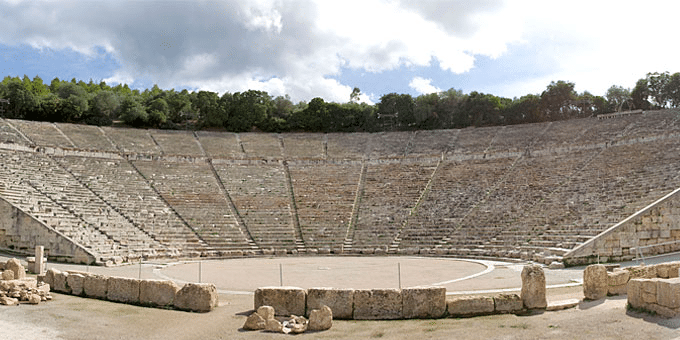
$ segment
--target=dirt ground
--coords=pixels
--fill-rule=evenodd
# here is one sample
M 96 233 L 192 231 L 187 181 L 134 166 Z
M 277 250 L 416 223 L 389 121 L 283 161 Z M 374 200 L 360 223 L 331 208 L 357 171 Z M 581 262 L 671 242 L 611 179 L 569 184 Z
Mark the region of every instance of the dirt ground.
M 482 290 L 516 288 L 522 265 L 496 262 L 479 263 L 454 261 L 450 259 L 372 258 L 293 258 L 289 259 L 251 259 L 240 261 L 211 261 L 200 263 L 201 279 L 205 283 L 213 278 L 220 292 L 219 307 L 209 313 L 192 313 L 141 307 L 53 293 L 54 300 L 38 305 L 0 306 L 0 339 L 281 339 L 288 335 L 241 330 L 242 326 L 253 307 L 252 286 L 277 285 L 280 279 L 279 264 L 283 264 L 284 284 L 298 284 L 304 288 L 330 282 L 330 286 L 374 285 L 388 287 L 396 286 L 399 279 L 394 267 L 399 263 L 404 285 L 442 283 L 449 291 L 465 291 L 469 294 L 495 295 Z M 535 313 L 528 315 L 498 315 L 459 319 L 376 321 L 353 321 L 335 320 L 332 328 L 326 332 L 308 333 L 295 336 L 306 339 L 582 339 L 680 339 L 680 318 L 668 319 L 627 310 L 625 296 L 583 303 L 575 308 L 563 311 Z M 61 264 L 47 264 L 50 268 L 85 270 L 115 276 L 151 278 L 170 278 L 181 284 L 198 277 L 199 263 L 145 264 L 113 268 L 89 267 Z M 573 286 L 573 281 L 582 275 L 582 268 L 555 271 L 546 270 L 548 286 L 571 282 L 572 286 L 548 289 L 548 302 L 583 297 L 581 286 Z M 350 274 L 358 268 L 363 270 L 361 275 Z M 296 264 L 304 268 L 296 268 L 291 265 Z

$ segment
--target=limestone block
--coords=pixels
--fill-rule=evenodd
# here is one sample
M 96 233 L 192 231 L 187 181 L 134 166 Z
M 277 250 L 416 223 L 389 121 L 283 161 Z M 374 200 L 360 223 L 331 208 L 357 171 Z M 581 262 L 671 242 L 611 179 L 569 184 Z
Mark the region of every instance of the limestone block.
M 680 315 L 680 309 L 676 309 L 668 308 L 668 307 L 657 304 L 649 304 L 644 308 L 651 311 L 663 317 L 670 318 L 676 317 L 676 316 Z
M 656 303 L 657 285 L 658 279 L 650 279 L 643 281 L 642 285 L 641 294 L 641 298 L 643 302 L 649 304 Z
M 274 332 L 281 333 L 283 329 L 283 325 L 278 320 L 274 319 L 270 319 L 265 321 L 265 330 L 270 332 Z
M 40 295 L 36 294 L 30 294 L 27 300 L 29 304 L 31 304 L 36 305 L 40 303 L 41 299 Z
M 84 282 L 85 276 L 78 274 L 69 273 L 67 277 L 67 283 L 71 290 L 71 294 L 81 296 L 79 295 L 83 295 Z
M 666 263 L 661 263 L 663 264 L 658 264 L 654 266 L 656 271 L 656 276 L 660 278 L 669 278 L 669 274 L 670 264 Z
M 180 289 L 180 288 L 175 282 L 167 280 L 141 280 L 139 287 L 139 303 L 143 305 L 156 306 L 172 306 L 175 296 Z
M 642 266 L 638 266 L 628 267 L 624 269 L 630 271 L 630 277 L 631 279 L 636 278 L 644 278 L 649 279 L 657 277 L 656 270 L 657 269 L 653 266 L 648 266 L 640 265 Z
M 608 289 L 608 277 L 606 267 L 600 264 L 594 264 L 586 267 L 583 274 L 583 291 L 586 299 L 597 300 L 605 297 Z
M 140 289 L 140 280 L 136 279 L 119 277 L 109 277 L 107 285 L 107 300 L 112 301 L 135 304 L 139 303 Z
M 522 280 L 521 297 L 525 308 L 532 309 L 542 309 L 547 307 L 545 274 L 541 266 L 537 265 L 526 265 L 523 269 L 521 275 Z
M 353 318 L 356 320 L 381 320 L 400 319 L 403 317 L 402 308 L 402 298 L 401 291 L 397 289 L 365 289 L 354 291 L 354 311 Z
M 7 260 L 5 264 L 5 270 L 12 270 L 14 273 L 14 279 L 22 279 L 26 277 L 26 272 L 24 267 L 23 267 L 18 259 L 13 258 L 8 260 Z
M 626 294 L 627 290 L 626 286 L 629 279 L 629 272 L 625 270 L 616 270 L 612 272 L 607 272 L 607 281 L 608 285 L 607 292 L 608 295 L 621 295 Z
M 187 283 L 179 290 L 175 297 L 174 302 L 175 309 L 186 310 L 200 312 L 208 312 L 218 306 L 218 299 L 217 290 L 214 284 L 210 284 L 206 283 L 202 284 L 192 283 Z
M 496 313 L 515 313 L 521 311 L 523 308 L 523 304 L 522 300 L 519 295 L 515 294 L 500 294 L 493 297 L 494 303 L 494 309 Z
M 414 287 L 410 288 L 402 289 L 403 311 L 403 317 L 407 319 L 415 319 L 438 318 L 442 317 L 446 311 L 446 289 L 443 287 Z
M 321 331 L 330 329 L 332 326 L 333 314 L 331 308 L 324 306 L 320 309 L 315 309 L 311 311 L 309 319 L 308 330 L 315 331 Z
M 275 317 L 275 311 L 273 307 L 269 306 L 262 306 L 258 308 L 256 312 L 265 320 L 272 319 Z
M 296 287 L 264 287 L 256 289 L 254 299 L 254 308 L 258 308 L 261 306 L 271 306 L 275 309 L 276 315 L 284 316 L 293 315 L 305 315 L 306 299 L 306 293 L 304 289 Z
M 680 276 L 679 274 L 680 262 L 676 261 L 669 263 L 668 273 L 668 277 L 671 278 L 675 278 Z
M 627 285 L 627 300 L 630 305 L 637 308 L 642 307 L 643 304 L 641 295 L 642 291 L 642 283 L 645 279 L 630 279 Z
M 103 299 L 107 299 L 108 277 L 100 275 L 89 275 L 85 277 L 84 284 L 84 290 L 85 296 L 94 298 Z
M 657 297 L 656 299 L 658 304 L 670 308 L 680 308 L 680 278 L 669 279 L 659 280 L 657 284 Z
M 0 304 L 10 306 L 18 305 L 19 304 L 19 300 L 18 299 L 6 296 L 2 296 L 1 298 L 0 296 Z
M 71 290 L 69 286 L 67 281 L 69 274 L 68 272 L 61 272 L 59 273 L 54 275 L 54 284 L 52 287 L 54 291 L 61 293 L 67 294 L 71 294 Z
M 53 288 L 54 284 L 54 278 L 55 274 L 60 273 L 60 271 L 56 269 L 52 268 L 50 268 L 45 274 L 44 280 L 42 281 L 52 286 Z
M 352 319 L 353 315 L 354 289 L 315 288 L 311 288 L 307 290 L 307 313 L 311 312 L 311 310 L 318 309 L 325 305 L 329 307 L 333 312 L 333 317 L 336 319 Z
M 2 280 L 14 280 L 14 271 L 10 270 L 4 270 L 2 273 Z
M 265 329 L 266 324 L 266 320 L 258 313 L 256 312 L 254 313 L 253 313 L 247 318 L 245 323 L 242 328 L 245 330 L 260 330 Z
M 476 296 L 458 296 L 447 301 L 447 310 L 450 317 L 473 316 L 490 314 L 494 312 L 494 299 L 490 297 Z

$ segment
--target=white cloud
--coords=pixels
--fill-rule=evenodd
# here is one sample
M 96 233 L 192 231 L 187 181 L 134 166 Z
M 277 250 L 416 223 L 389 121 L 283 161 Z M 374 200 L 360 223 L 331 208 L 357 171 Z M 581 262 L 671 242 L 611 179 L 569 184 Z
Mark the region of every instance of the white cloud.
M 442 91 L 441 89 L 431 84 L 432 79 L 427 79 L 417 76 L 410 81 L 409 86 L 420 94 L 424 94 L 437 93 Z

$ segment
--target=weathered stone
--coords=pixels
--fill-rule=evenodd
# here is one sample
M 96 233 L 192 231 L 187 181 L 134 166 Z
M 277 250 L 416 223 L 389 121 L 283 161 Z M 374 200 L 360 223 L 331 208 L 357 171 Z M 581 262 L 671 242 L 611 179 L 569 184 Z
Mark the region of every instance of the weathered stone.
M 668 307 L 657 304 L 650 304 L 646 306 L 645 305 L 645 309 L 649 310 L 663 317 L 670 318 L 676 317 L 676 316 L 680 315 L 680 311 L 679 309 L 675 309 L 669 308 Z
M 310 312 L 309 322 L 308 329 L 312 331 L 321 331 L 330 329 L 332 327 L 333 313 L 331 309 L 327 306 L 324 306 L 320 309 L 315 309 Z
M 494 303 L 494 309 L 496 313 L 515 313 L 521 311 L 523 308 L 523 304 L 522 300 L 519 295 L 515 294 L 500 294 L 493 297 Z
M 84 289 L 84 282 L 85 276 L 78 274 L 69 273 L 67 277 L 67 283 L 71 290 L 71 294 L 79 296 L 84 294 L 83 287 Z
M 60 273 L 60 271 L 56 269 L 52 268 L 51 268 L 46 271 L 45 276 L 43 280 L 46 283 L 52 286 L 53 288 L 54 284 L 54 278 L 55 274 Z
M 630 279 L 627 285 L 627 299 L 629 304 L 634 307 L 639 308 L 643 306 L 642 297 L 641 298 L 642 288 L 642 283 L 645 279 Z
M 658 279 L 649 279 L 642 282 L 641 297 L 643 302 L 648 304 L 652 304 L 657 302 L 656 298 L 657 292 L 657 285 Z
M 19 300 L 18 299 L 6 296 L 2 296 L 1 298 L 0 296 L 0 304 L 10 306 L 18 305 L 19 304 Z
M 680 308 L 680 278 L 669 279 L 659 280 L 657 284 L 657 297 L 656 299 L 658 304 L 670 308 Z
M 136 304 L 139 303 L 140 289 L 140 281 L 137 279 L 118 277 L 109 277 L 107 285 L 107 299 L 111 301 Z
M 27 300 L 29 304 L 37 305 L 38 304 L 41 302 L 41 296 L 37 294 L 30 294 Z
M 2 273 L 2 280 L 14 280 L 14 271 L 10 270 L 4 270 Z
M 608 277 L 606 267 L 600 264 L 595 264 L 586 267 L 583 274 L 583 290 L 585 298 L 591 300 L 597 300 L 606 297 L 608 288 Z
M 107 299 L 108 278 L 106 276 L 98 275 L 89 275 L 85 277 L 84 284 L 84 288 L 85 296 L 101 299 Z
M 521 275 L 522 280 L 521 295 L 524 307 L 530 309 L 541 309 L 546 308 L 547 304 L 546 293 L 546 284 L 544 271 L 540 265 L 526 265 L 523 269 Z
M 14 279 L 22 279 L 26 277 L 26 272 L 24 267 L 23 267 L 18 259 L 13 258 L 8 260 L 7 260 L 5 264 L 5 270 L 12 270 L 14 273 Z
M 315 288 L 311 288 L 307 290 L 307 313 L 311 313 L 311 310 L 318 309 L 325 305 L 329 307 L 333 312 L 333 317 L 336 319 L 352 319 L 353 317 L 354 289 Z
M 71 294 L 71 289 L 68 285 L 67 278 L 68 280 L 69 273 L 67 272 L 60 272 L 62 273 L 55 274 L 54 277 L 54 285 L 53 287 L 54 291 L 61 293 L 67 294 Z
M 259 313 L 255 312 L 250 315 L 246 320 L 245 324 L 243 325 L 243 329 L 248 330 L 260 330 L 265 329 L 266 323 L 266 321 Z
M 494 312 L 494 299 L 490 297 L 478 296 L 457 296 L 448 300 L 447 301 L 447 308 L 449 316 L 454 317 L 463 317 L 490 314 Z
M 565 265 L 561 262 L 556 261 L 552 261 L 549 265 L 548 268 L 552 270 L 559 269 L 564 269 L 565 267 Z
M 628 270 L 630 273 L 630 279 L 637 278 L 644 278 L 648 279 L 655 278 L 657 277 L 656 272 L 656 267 L 652 266 L 648 266 L 642 265 L 640 266 L 627 267 L 623 270 Z
M 175 296 L 180 289 L 180 288 L 175 282 L 167 280 L 141 280 L 139 287 L 139 303 L 143 305 L 156 306 L 172 306 Z
M 607 281 L 608 285 L 607 292 L 608 295 L 621 295 L 626 294 L 627 290 L 626 286 L 629 279 L 629 272 L 625 270 L 616 270 L 612 272 L 607 272 Z
M 260 306 L 257 310 L 257 314 L 259 314 L 264 320 L 273 319 L 275 316 L 275 310 L 273 307 L 269 306 Z
M 654 266 L 656 271 L 656 276 L 659 278 L 669 278 L 669 270 L 671 266 L 669 263 L 662 263 Z
M 271 306 L 275 309 L 276 315 L 284 316 L 293 315 L 305 315 L 306 299 L 306 294 L 304 289 L 296 287 L 263 287 L 256 289 L 254 297 L 254 308 L 258 308 L 261 306 Z
M 549 311 L 555 311 L 567 309 L 572 308 L 578 305 L 581 302 L 577 299 L 567 299 L 569 300 L 565 300 L 552 302 L 547 306 L 546 310 Z
M 269 319 L 265 321 L 265 330 L 271 332 L 275 332 L 279 333 L 282 332 L 283 327 L 281 323 L 278 320 L 274 319 Z
M 297 334 L 302 333 L 306 331 L 308 327 L 308 320 L 303 317 L 299 316 L 291 315 L 290 319 L 282 323 L 282 332 L 286 334 L 290 333 Z
M 403 317 L 407 319 L 413 319 L 440 318 L 446 313 L 446 289 L 443 287 L 414 287 L 410 288 L 402 289 Z
M 182 310 L 186 310 L 198 312 L 208 312 L 215 308 L 218 304 L 218 299 L 217 290 L 214 284 L 207 284 L 187 283 L 176 294 L 174 301 L 175 308 Z
M 354 293 L 354 311 L 353 318 L 356 320 L 377 320 L 400 319 L 403 317 L 402 308 L 402 296 L 400 290 L 396 289 L 367 289 L 365 290 L 356 290 Z

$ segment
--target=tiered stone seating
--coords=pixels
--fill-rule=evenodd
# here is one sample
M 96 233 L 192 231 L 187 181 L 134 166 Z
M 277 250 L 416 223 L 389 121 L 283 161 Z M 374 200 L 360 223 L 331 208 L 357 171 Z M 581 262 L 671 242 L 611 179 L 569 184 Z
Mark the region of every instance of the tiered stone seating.
M 389 246 L 408 217 L 426 186 L 429 179 L 435 168 L 436 164 L 418 164 L 396 163 L 394 164 L 369 164 L 366 173 L 365 184 L 361 198 L 353 240 L 353 249 L 384 247 Z
M 369 143 L 369 138 L 370 134 L 364 133 L 329 133 L 327 136 L 327 148 L 328 158 L 335 159 L 362 159 L 366 157 L 367 148 Z
M 624 116 L 619 118 L 602 120 L 598 120 L 595 118 L 589 118 L 583 120 L 591 126 L 573 143 L 578 145 L 604 143 L 614 141 L 620 139 L 626 132 L 626 130 L 633 127 L 635 123 L 640 117 L 636 115 Z M 658 118 L 658 115 L 653 118 Z
M 476 241 L 472 237 L 465 239 L 455 234 L 464 219 L 472 210 L 510 169 L 514 160 L 510 158 L 500 158 L 487 160 L 474 160 L 463 162 L 457 162 L 447 161 L 443 163 L 433 179 L 430 190 L 417 210 L 416 215 L 411 217 L 408 224 L 401 237 L 400 248 L 421 247 L 433 248 L 449 242 L 454 243 L 463 243 Z
M 626 139 L 637 138 L 644 138 L 650 136 L 661 136 L 672 133 L 676 133 L 680 131 L 680 113 L 675 110 L 667 110 L 659 112 L 644 113 L 637 117 L 635 126 L 627 133 L 625 137 Z
M 75 146 L 55 127 L 54 123 L 42 122 L 34 122 L 18 120 L 7 120 L 10 122 L 33 142 L 37 145 L 44 146 L 72 148 Z
M 52 211 L 60 211 L 59 215 L 53 216 L 57 219 L 63 219 L 63 226 L 57 221 L 49 221 L 52 225 L 56 224 L 58 230 L 71 235 L 78 233 L 73 228 L 79 225 L 79 230 L 83 230 L 85 234 L 94 235 L 102 234 L 115 242 L 119 247 L 119 253 L 124 252 L 135 253 L 141 255 L 146 252 L 156 250 L 165 250 L 163 246 L 146 235 L 98 197 L 75 180 L 72 176 L 53 161 L 38 153 L 29 153 L 1 151 L 3 157 L 3 176 L 13 178 L 13 183 L 6 185 L 14 190 L 30 187 L 43 196 L 35 214 L 40 220 L 49 217 Z M 19 207 L 26 208 L 29 213 L 33 211 L 30 204 L 33 196 L 27 194 L 26 201 L 17 202 Z M 94 242 L 100 242 L 95 237 Z M 81 221 L 78 225 L 77 220 Z
M 370 152 L 368 156 L 370 159 L 387 158 L 395 158 L 404 157 L 412 146 L 412 139 L 414 136 L 414 132 L 384 132 L 380 133 L 370 134 L 371 141 L 370 144 Z
M 192 132 L 186 131 L 152 130 L 151 133 L 154 139 L 158 144 L 165 155 L 186 155 L 201 156 L 203 155 L 200 147 Z
M 225 196 L 221 191 L 215 177 L 208 163 L 197 163 L 157 161 L 137 161 L 133 163 L 144 175 L 163 198 L 198 234 L 212 249 L 248 249 L 250 246 L 247 235 L 245 230 L 240 228 Z
M 548 125 L 547 123 L 538 123 L 534 124 L 510 125 L 498 131 L 498 133 L 489 146 L 487 152 L 491 153 L 496 152 L 513 152 L 513 153 L 526 151 L 528 147 L 532 145 L 534 141 L 540 137 Z
M 284 156 L 288 159 L 319 159 L 324 158 L 325 154 L 324 149 L 323 134 L 298 133 L 282 134 L 284 149 Z
M 539 149 L 550 149 L 569 148 L 575 145 L 574 141 L 581 138 L 582 135 L 590 128 L 592 124 L 597 124 L 600 122 L 595 118 L 586 118 L 584 119 L 576 119 L 564 121 L 558 121 L 550 122 L 546 132 L 539 136 L 534 145 L 534 150 Z
M 239 134 L 240 141 L 246 154 L 248 157 L 265 158 L 281 158 L 282 154 L 282 151 L 278 135 L 274 134 L 248 133 Z
M 416 134 L 413 140 L 413 147 L 409 149 L 409 154 L 414 155 L 439 155 L 454 150 L 457 142 L 458 136 L 461 130 L 457 129 L 458 130 L 429 130 L 415 131 Z
M 486 127 L 476 128 L 472 127 L 463 129 L 458 133 L 456 142 L 455 143 L 455 148 L 451 153 L 455 155 L 458 154 L 466 155 L 477 154 L 483 154 L 491 144 L 494 138 L 502 127 Z
M 129 163 L 123 160 L 76 157 L 63 157 L 58 159 L 78 179 L 124 215 L 132 219 L 134 223 L 165 245 L 182 250 L 197 251 L 205 250 L 206 246 L 197 236 L 156 193 Z
M 9 125 L 7 120 L 0 118 L 0 143 L 10 143 L 26 145 L 30 143 L 22 137 L 18 132 Z
M 255 164 L 251 165 L 231 164 L 215 164 L 215 169 L 223 183 L 257 245 L 262 248 L 268 249 L 272 248 L 291 250 L 297 248 L 294 225 L 291 209 L 292 202 L 287 184 L 287 179 L 283 167 L 279 164 Z
M 361 170 L 361 164 L 343 164 L 297 165 L 293 164 L 289 166 L 294 190 L 299 221 L 303 236 L 308 247 L 317 248 L 328 248 L 334 250 L 341 248 L 350 222 L 354 200 L 358 186 Z
M 95 126 L 74 124 L 58 123 L 56 125 L 59 130 L 60 130 L 74 143 L 76 148 L 84 150 L 88 150 L 112 152 L 117 152 L 116 146 L 111 143 L 109 139 L 105 137 L 101 129 Z
M 244 153 L 237 139 L 237 135 L 233 133 L 204 131 L 196 131 L 200 142 L 208 157 L 215 158 L 221 158 L 234 159 L 243 158 Z
M 161 154 L 161 150 L 152 138 L 150 134 L 147 130 L 139 129 L 115 128 L 109 127 L 102 127 L 107 136 L 113 141 L 120 150 L 126 153 L 157 154 L 155 155 Z

